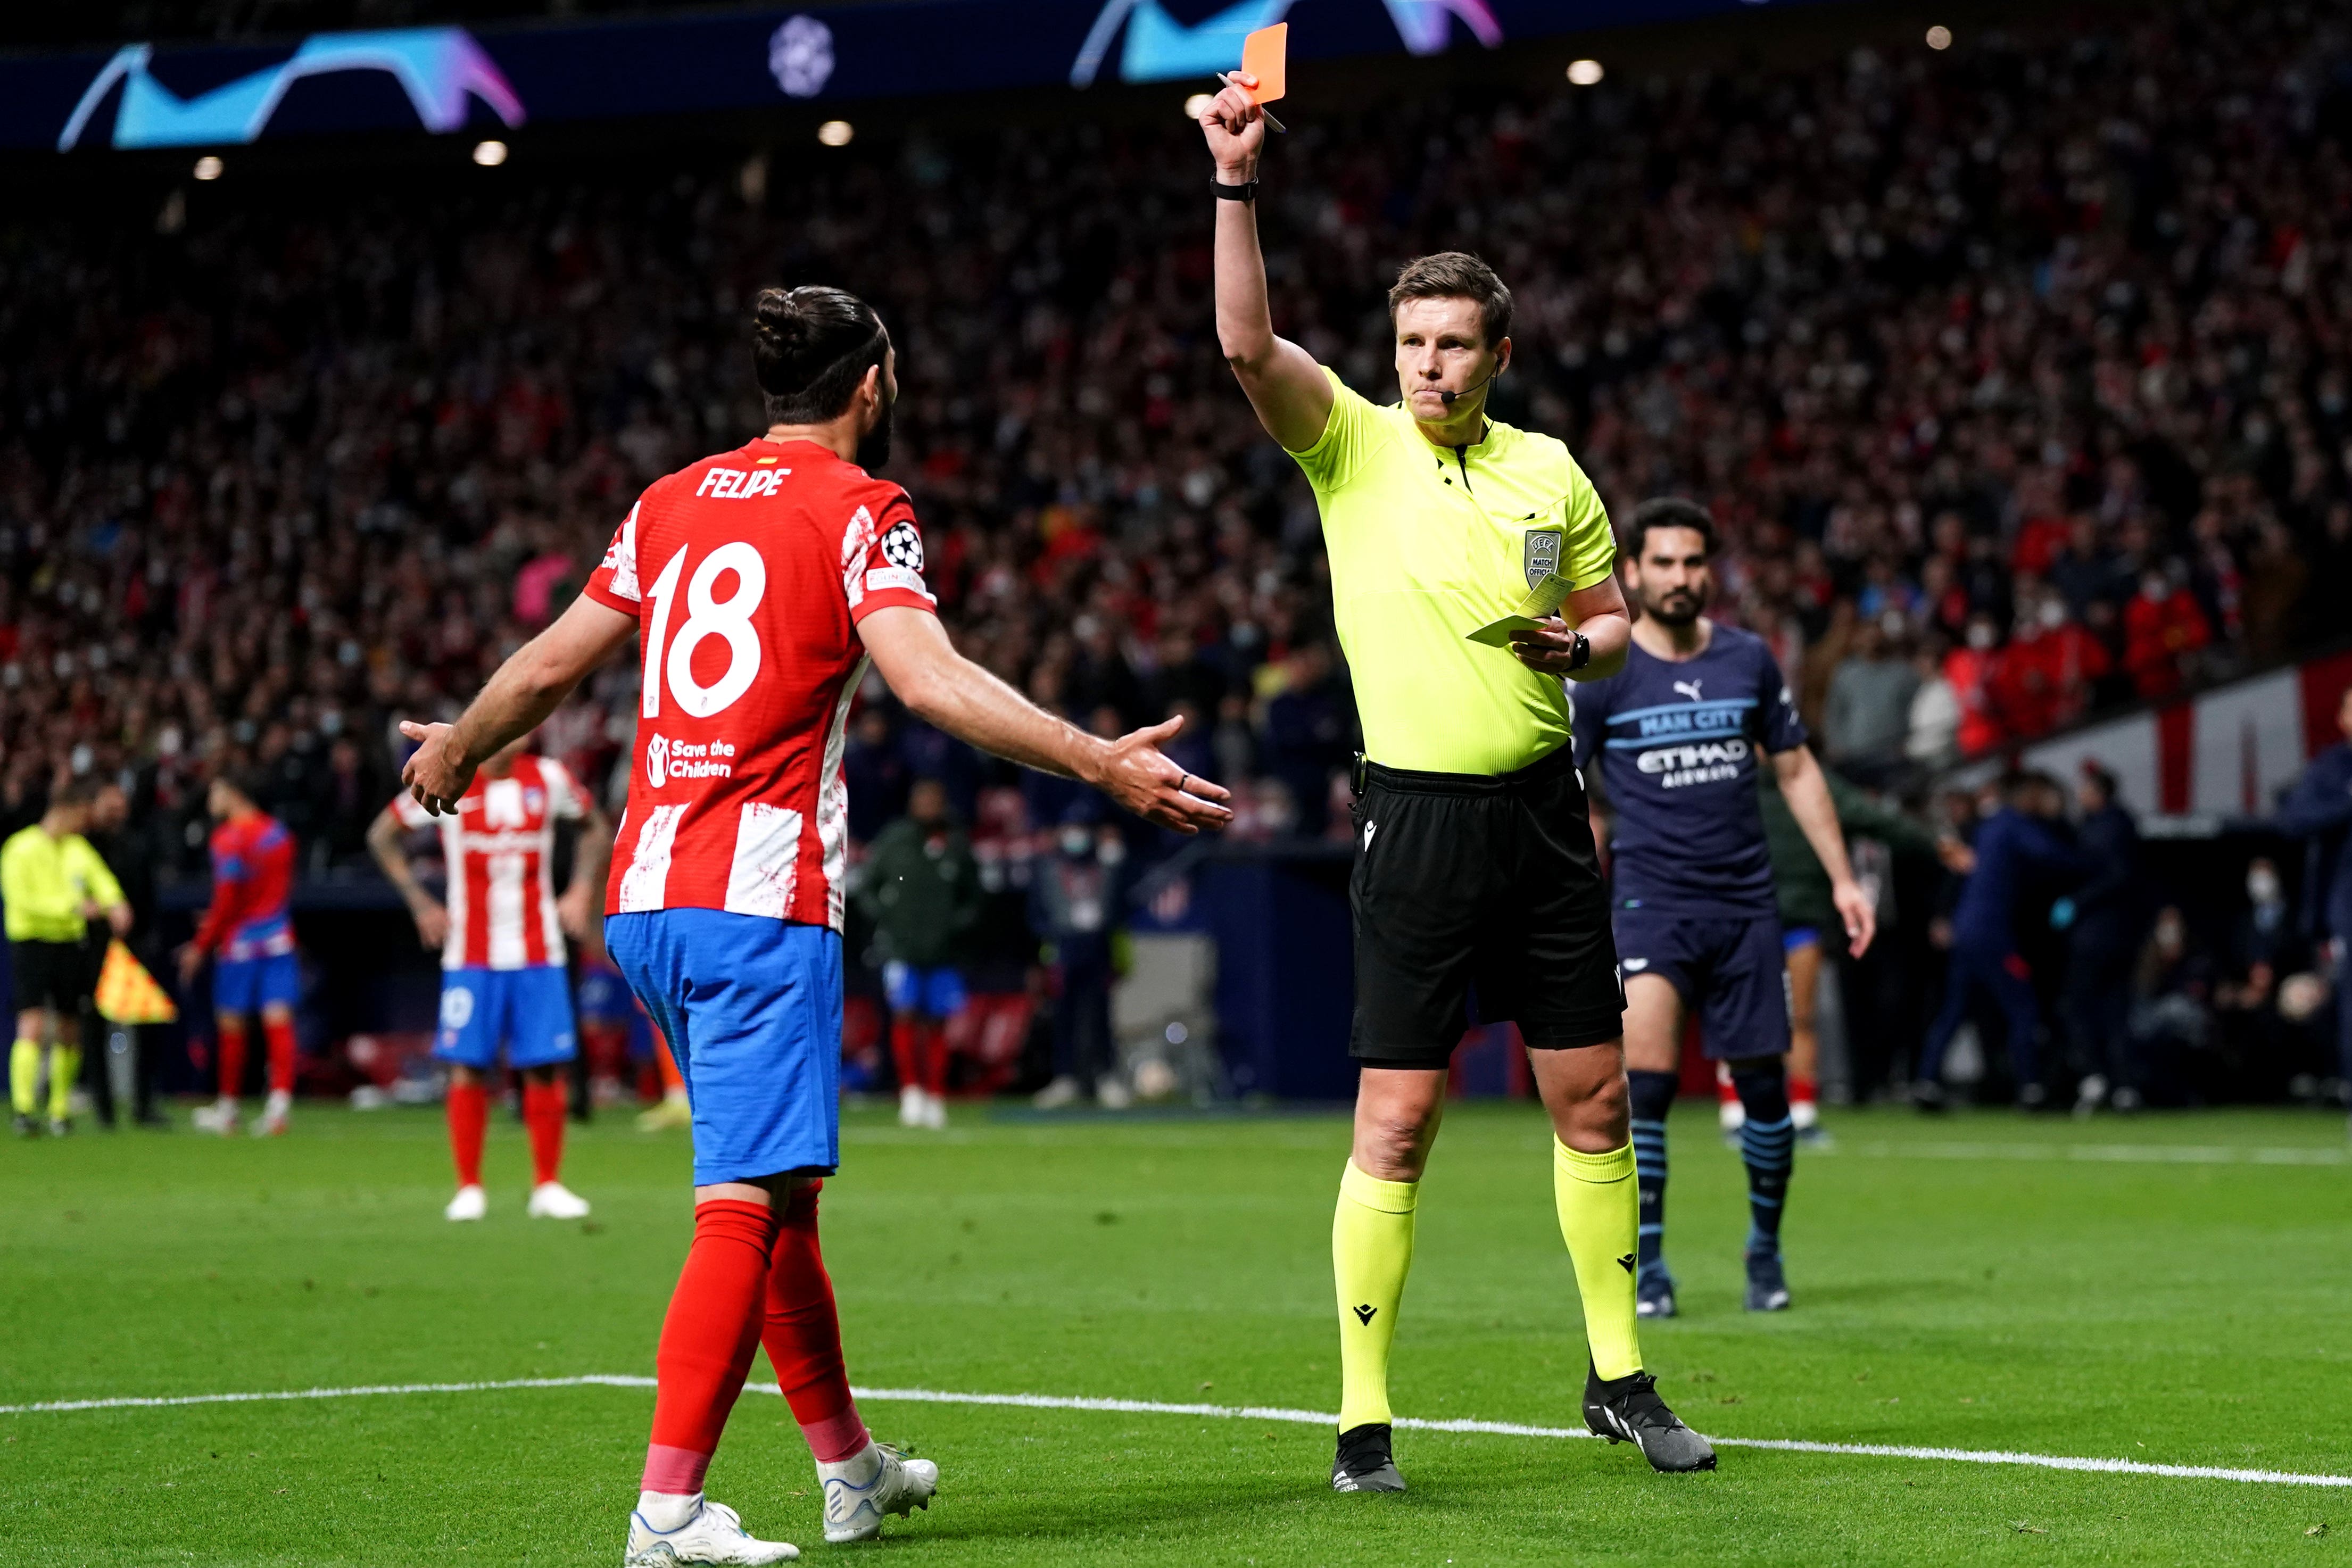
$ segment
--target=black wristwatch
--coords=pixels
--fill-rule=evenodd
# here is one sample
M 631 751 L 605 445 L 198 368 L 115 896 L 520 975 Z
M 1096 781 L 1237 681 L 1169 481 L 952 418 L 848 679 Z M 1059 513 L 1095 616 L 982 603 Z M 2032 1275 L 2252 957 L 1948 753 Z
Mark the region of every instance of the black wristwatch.
M 1569 656 L 1568 671 L 1571 674 L 1584 669 L 1590 662 L 1591 645 L 1588 638 L 1580 631 L 1575 633 L 1573 644 Z
M 1249 203 L 1254 203 L 1260 182 L 1254 176 L 1245 183 L 1239 184 L 1225 184 L 1213 178 L 1212 188 L 1217 199 Z

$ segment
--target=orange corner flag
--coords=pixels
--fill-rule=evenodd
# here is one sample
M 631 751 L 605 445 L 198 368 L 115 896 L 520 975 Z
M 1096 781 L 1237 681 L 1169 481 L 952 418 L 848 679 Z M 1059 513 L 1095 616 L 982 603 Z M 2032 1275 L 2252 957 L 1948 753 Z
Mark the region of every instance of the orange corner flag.
M 129 1025 L 173 1022 L 178 1015 L 170 997 L 121 939 L 110 942 L 95 991 L 95 1003 L 100 1013 L 110 1021 Z

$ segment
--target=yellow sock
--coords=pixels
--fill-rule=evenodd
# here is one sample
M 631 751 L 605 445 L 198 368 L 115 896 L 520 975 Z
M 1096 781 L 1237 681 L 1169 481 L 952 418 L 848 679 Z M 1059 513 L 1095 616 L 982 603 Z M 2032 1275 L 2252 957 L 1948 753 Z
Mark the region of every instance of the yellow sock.
M 49 1089 L 49 1115 L 53 1121 L 63 1121 L 70 1113 L 70 1093 L 78 1080 L 82 1052 L 79 1046 L 59 1043 L 52 1048 Z
M 1342 1433 L 1363 1424 L 1391 1422 L 1387 1369 L 1399 1306 L 1412 1255 L 1417 1183 L 1384 1181 L 1366 1175 L 1350 1161 L 1345 1167 L 1333 1225 L 1333 1254 L 1341 1336 L 1342 1396 L 1338 1427 Z
M 1560 1226 L 1577 1276 L 1593 1365 L 1600 1378 L 1615 1380 L 1642 1369 L 1637 1333 L 1634 1274 L 1639 1219 L 1634 1152 L 1631 1143 L 1606 1154 L 1586 1154 L 1568 1148 L 1556 1138 L 1554 1164 L 1556 1207 Z
M 15 1040 L 10 1057 L 10 1078 L 12 1107 L 18 1115 L 34 1115 L 37 1106 L 37 1096 L 40 1067 L 41 1045 L 37 1040 L 21 1038 Z

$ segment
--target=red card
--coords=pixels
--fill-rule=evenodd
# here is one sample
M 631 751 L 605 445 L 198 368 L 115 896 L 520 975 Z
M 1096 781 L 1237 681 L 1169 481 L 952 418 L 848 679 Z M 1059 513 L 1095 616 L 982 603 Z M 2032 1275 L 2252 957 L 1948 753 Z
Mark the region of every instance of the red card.
M 1251 91 L 1254 101 L 1261 106 L 1282 99 L 1286 92 L 1287 23 L 1278 23 L 1246 35 L 1240 70 L 1255 78 L 1258 85 Z

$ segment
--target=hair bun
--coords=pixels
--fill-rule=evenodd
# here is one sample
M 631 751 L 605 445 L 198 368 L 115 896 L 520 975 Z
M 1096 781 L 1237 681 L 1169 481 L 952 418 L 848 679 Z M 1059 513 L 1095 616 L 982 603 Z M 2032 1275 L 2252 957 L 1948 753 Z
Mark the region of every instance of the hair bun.
M 772 287 L 761 290 L 754 306 L 754 333 L 761 349 L 781 360 L 796 359 L 812 348 L 819 327 L 795 296 L 798 291 Z

